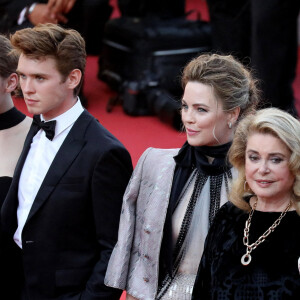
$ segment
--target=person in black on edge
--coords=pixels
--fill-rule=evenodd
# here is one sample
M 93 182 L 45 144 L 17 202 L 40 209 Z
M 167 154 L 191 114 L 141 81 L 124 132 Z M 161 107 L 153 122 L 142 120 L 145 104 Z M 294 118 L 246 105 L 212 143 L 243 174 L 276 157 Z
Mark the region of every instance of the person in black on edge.
M 25 139 L 30 127 L 32 120 L 14 107 L 12 96 L 16 89 L 18 84 L 18 76 L 16 72 L 18 61 L 18 55 L 11 53 L 12 48 L 9 39 L 1 34 L 0 37 L 0 208 L 1 208 L 11 183 L 15 167 L 23 147 Z M 0 283 L 2 295 L 9 293 L 11 298 L 9 299 L 14 299 L 14 291 L 9 289 L 9 282 L 13 282 L 16 278 L 12 275 L 15 264 L 14 260 L 10 261 L 3 253 L 14 251 L 10 248 L 6 249 L 11 244 L 7 241 L 7 237 L 0 231 Z
M 276 107 L 286 111 L 295 116 L 299 115 L 295 106 L 294 94 L 292 85 L 296 75 L 296 71 L 298 51 L 297 21 L 300 8 L 300 1 L 268 0 L 207 0 L 210 17 L 210 23 L 212 27 L 212 34 L 213 48 L 221 53 L 234 55 L 247 64 L 250 60 L 251 66 L 260 82 L 263 93 L 262 102 L 263 106 L 268 107 Z

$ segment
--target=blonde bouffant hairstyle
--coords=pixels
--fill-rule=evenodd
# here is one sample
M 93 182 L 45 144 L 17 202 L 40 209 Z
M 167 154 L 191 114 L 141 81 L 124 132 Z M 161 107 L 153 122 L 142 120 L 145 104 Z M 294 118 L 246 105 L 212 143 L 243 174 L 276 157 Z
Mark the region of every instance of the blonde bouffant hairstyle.
M 245 196 L 255 194 L 248 188 L 250 187 L 245 188 L 245 156 L 248 138 L 255 133 L 269 134 L 280 139 L 287 147 L 291 152 L 289 163 L 289 167 L 295 178 L 292 194 L 293 198 L 292 200 L 298 214 L 300 215 L 300 122 L 288 113 L 276 108 L 266 108 L 249 115 L 244 118 L 237 126 L 232 145 L 228 154 L 230 163 L 238 170 L 238 177 L 232 184 L 229 197 L 230 201 L 243 210 L 250 211 L 251 208 L 249 204 L 245 199 Z

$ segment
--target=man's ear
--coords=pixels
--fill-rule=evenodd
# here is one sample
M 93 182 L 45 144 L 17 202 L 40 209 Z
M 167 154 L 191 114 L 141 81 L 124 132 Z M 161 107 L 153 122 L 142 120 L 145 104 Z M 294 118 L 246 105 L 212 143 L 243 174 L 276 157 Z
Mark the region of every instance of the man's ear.
M 76 87 L 80 82 L 82 76 L 82 72 L 78 69 L 73 69 L 68 76 L 67 81 L 68 87 L 71 89 L 75 89 Z
M 11 93 L 17 88 L 18 82 L 18 75 L 15 73 L 13 73 L 6 79 L 5 92 L 10 93 Z

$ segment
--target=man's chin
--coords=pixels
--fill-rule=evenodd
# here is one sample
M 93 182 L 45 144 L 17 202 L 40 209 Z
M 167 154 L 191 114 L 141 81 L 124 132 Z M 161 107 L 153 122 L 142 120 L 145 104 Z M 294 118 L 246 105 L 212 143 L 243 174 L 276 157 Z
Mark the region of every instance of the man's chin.
M 28 112 L 33 115 L 37 115 L 41 114 L 41 111 L 37 109 L 35 109 L 28 105 L 26 105 L 27 107 Z

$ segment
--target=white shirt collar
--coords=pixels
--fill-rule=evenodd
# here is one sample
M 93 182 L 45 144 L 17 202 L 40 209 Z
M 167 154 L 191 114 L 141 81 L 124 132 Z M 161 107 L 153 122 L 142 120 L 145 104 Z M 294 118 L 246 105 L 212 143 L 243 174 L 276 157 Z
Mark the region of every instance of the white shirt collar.
M 84 110 L 84 109 L 78 96 L 78 99 L 74 105 L 68 110 L 62 114 L 48 121 L 56 120 L 55 133 L 55 137 L 65 130 L 67 128 L 74 123 Z M 41 120 L 44 121 L 44 119 L 42 115 L 41 116 Z

